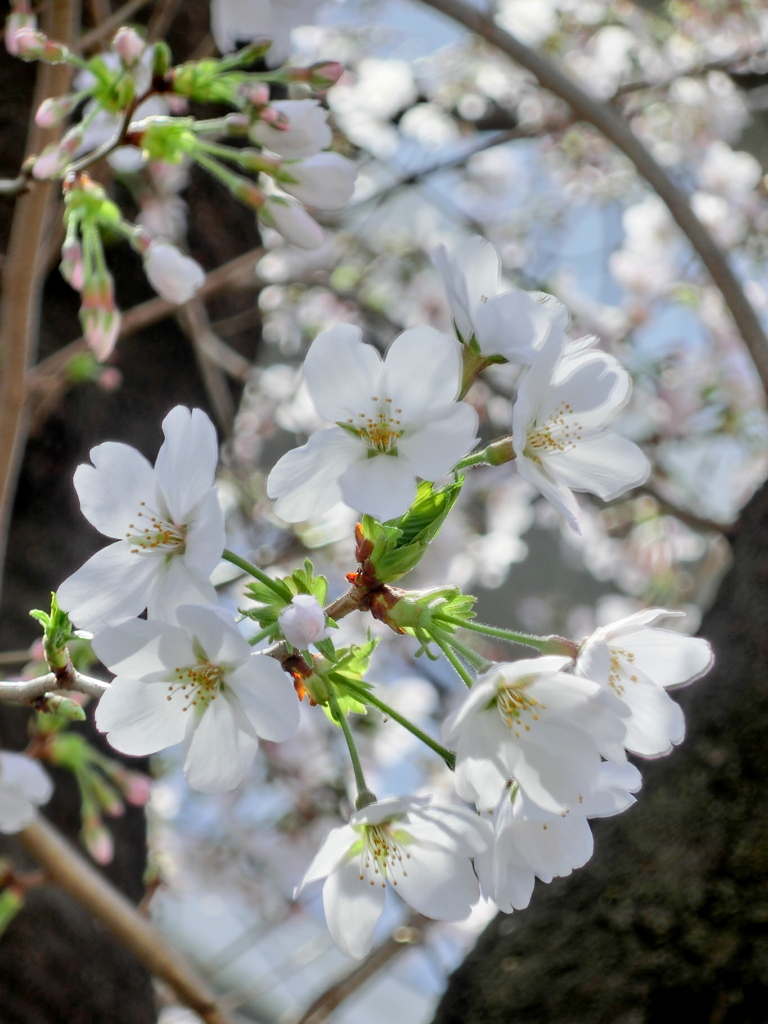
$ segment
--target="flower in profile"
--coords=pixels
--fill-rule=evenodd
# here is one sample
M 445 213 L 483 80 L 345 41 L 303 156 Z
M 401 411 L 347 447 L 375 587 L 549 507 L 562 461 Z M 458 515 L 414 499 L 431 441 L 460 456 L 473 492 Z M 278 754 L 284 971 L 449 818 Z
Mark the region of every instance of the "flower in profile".
M 299 100 L 274 100 L 267 109 L 277 114 L 280 121 L 276 124 L 272 124 L 264 118 L 258 121 L 250 128 L 250 135 L 254 142 L 269 149 L 285 158 L 298 159 L 310 157 L 329 147 L 332 141 L 332 132 L 327 122 L 328 112 L 315 99 L 303 99 Z
M 211 0 L 211 31 L 221 53 L 226 53 L 236 49 L 238 44 L 265 37 L 272 40 L 272 44 L 265 58 L 268 67 L 275 67 L 284 61 L 290 53 L 290 35 L 293 28 L 313 22 L 315 10 L 323 0 L 283 0 L 279 4 L 273 0 Z
M 443 742 L 456 750 L 456 791 L 464 799 L 474 801 L 482 812 L 496 808 L 511 778 L 515 780 L 527 798 L 546 811 L 557 814 L 579 805 L 596 789 L 602 756 L 620 762 L 626 759 L 623 746 L 625 708 L 596 682 L 564 672 L 573 663 L 568 657 L 548 656 L 498 664 L 477 679 L 463 704 L 443 724 Z
M 294 163 L 287 163 L 282 166 L 279 181 L 282 188 L 308 206 L 321 210 L 341 210 L 351 198 L 355 186 L 356 170 L 353 162 L 337 153 L 323 152 Z
M 332 628 L 326 625 L 326 615 L 316 597 L 308 594 L 299 594 L 294 596 L 290 604 L 285 607 L 278 617 L 279 625 L 284 637 L 292 646 L 305 651 L 311 644 L 325 639 L 333 632 Z
M 306 249 L 314 249 L 322 245 L 325 237 L 322 229 L 300 204 L 284 195 L 273 194 L 266 196 L 258 211 L 259 218 L 263 223 L 279 232 L 287 242 Z
M 384 361 L 373 347 L 363 343 L 359 328 L 341 324 L 319 335 L 310 347 L 303 367 L 307 388 L 319 415 L 337 425 L 313 434 L 305 445 L 281 457 L 267 479 L 268 496 L 277 499 L 276 511 L 285 521 L 298 522 L 323 513 L 338 501 L 384 521 L 403 514 L 415 498 L 417 477 L 434 482 L 443 477 L 474 446 L 478 415 L 468 404 L 456 401 L 461 381 L 461 364 L 456 341 L 427 326 L 404 331 L 392 343 Z
M 384 908 L 387 881 L 408 905 L 421 914 L 437 920 L 457 921 L 466 918 L 481 895 L 471 859 L 485 850 L 493 837 L 488 822 L 462 808 L 433 805 L 430 797 L 409 796 L 378 801 L 353 814 L 348 825 L 331 831 L 308 869 L 297 892 L 312 881 L 324 878 L 323 901 L 329 931 L 340 950 L 356 960 L 365 957 L 371 948 L 375 926 Z
M 176 609 L 177 626 L 156 620 L 134 619 L 96 633 L 92 644 L 99 658 L 116 676 L 96 709 L 96 724 L 116 749 L 131 755 L 146 755 L 182 742 L 184 774 L 190 786 L 203 792 L 216 793 L 232 789 L 240 783 L 255 757 L 259 737 L 277 742 L 287 739 L 297 728 L 299 719 L 298 701 L 289 677 L 274 658 L 253 652 L 231 618 L 217 609 L 185 604 Z
M 442 276 L 457 333 L 464 344 L 474 339 L 484 356 L 501 355 L 510 362 L 530 364 L 550 333 L 562 334 L 569 325 L 568 309 L 552 296 L 541 292 L 530 292 L 517 289 L 501 291 L 501 260 L 494 245 L 480 236 L 473 236 L 449 252 L 444 245 L 439 245 L 432 255 L 433 262 Z
M 168 618 L 179 603 L 215 603 L 216 596 L 209 578 L 224 549 L 224 519 L 214 479 L 218 458 L 218 446 L 215 428 L 204 412 L 177 406 L 163 419 L 164 442 L 159 451 L 154 469 L 138 451 L 124 444 L 109 441 L 94 448 L 90 454 L 93 465 L 80 465 L 73 478 L 84 516 L 102 533 L 116 541 L 99 551 L 61 585 L 58 592 L 59 603 L 78 627 L 94 630 L 136 616 L 147 608 L 151 617 Z
M 161 297 L 178 305 L 188 302 L 198 290 L 205 280 L 205 273 L 199 263 L 181 252 L 175 245 L 164 239 L 151 240 L 144 254 L 144 269 L 149 281 Z
M 0 752 L 0 833 L 11 834 L 20 831 L 33 821 L 37 812 L 37 807 L 48 802 L 53 792 L 53 785 L 50 778 L 38 762 L 23 754 L 6 752 Z
M 528 906 L 536 877 L 548 884 L 553 878 L 566 876 L 589 861 L 593 851 L 593 838 L 587 818 L 620 813 L 636 801 L 632 793 L 639 789 L 642 781 L 638 770 L 627 761 L 621 764 L 605 761 L 600 766 L 595 789 L 577 807 L 555 814 L 543 810 L 527 798 L 519 787 L 503 797 L 494 815 L 495 842 L 475 861 L 483 893 L 505 913 Z
M 658 621 L 683 613 L 659 609 L 647 609 L 598 630 L 582 643 L 575 672 L 597 682 L 626 705 L 630 713 L 624 720 L 626 728 L 625 748 L 632 753 L 647 757 L 663 756 L 684 739 L 685 723 L 682 708 L 667 694 L 667 689 L 687 685 L 709 672 L 714 659 L 711 647 L 706 640 L 655 627 Z
M 588 491 L 607 501 L 644 482 L 650 473 L 650 464 L 638 445 L 604 427 L 627 403 L 631 390 L 631 378 L 618 361 L 604 352 L 590 349 L 566 351 L 564 336 L 554 333 L 547 339 L 521 384 L 513 410 L 513 443 L 518 471 L 560 511 L 574 530 L 579 532 L 579 509 L 573 491 Z

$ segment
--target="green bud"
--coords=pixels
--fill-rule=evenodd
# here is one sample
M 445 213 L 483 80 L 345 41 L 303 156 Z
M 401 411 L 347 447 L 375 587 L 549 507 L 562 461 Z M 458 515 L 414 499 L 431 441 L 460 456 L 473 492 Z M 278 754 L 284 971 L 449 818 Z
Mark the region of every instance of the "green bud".
M 171 65 L 172 54 L 169 45 L 163 41 L 159 41 L 154 44 L 152 59 L 152 76 L 158 78 L 163 78 L 167 73 Z
M 8 926 L 16 915 L 22 908 L 24 903 L 24 899 L 21 891 L 17 887 L 9 886 L 0 892 L 0 936 L 2 936 Z
M 50 667 L 53 672 L 67 668 L 69 657 L 66 645 L 74 636 L 71 624 L 66 613 L 59 606 L 55 593 L 51 593 L 51 608 L 49 613 L 36 609 L 30 611 L 30 615 L 42 625 L 44 630 L 43 645 L 45 655 Z
M 67 721 L 84 721 L 86 718 L 85 712 L 80 704 L 74 700 L 65 696 L 56 694 L 51 694 L 45 698 L 44 705 L 45 703 L 44 711 L 58 716 Z
M 158 117 L 146 118 L 132 127 L 131 140 L 140 147 L 148 160 L 177 164 L 197 148 L 197 140 L 193 130 L 194 118 Z

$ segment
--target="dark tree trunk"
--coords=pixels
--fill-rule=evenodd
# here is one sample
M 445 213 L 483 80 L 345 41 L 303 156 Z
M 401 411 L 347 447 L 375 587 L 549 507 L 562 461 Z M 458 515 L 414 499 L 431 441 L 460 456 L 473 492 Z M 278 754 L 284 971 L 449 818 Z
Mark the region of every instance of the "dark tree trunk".
M 734 532 L 734 562 L 700 631 L 714 646 L 717 662 L 710 675 L 679 694 L 688 722 L 688 738 L 669 758 L 640 763 L 645 783 L 636 806 L 617 818 L 595 822 L 596 852 L 587 867 L 549 885 L 538 883 L 529 909 L 493 920 L 470 955 L 451 978 L 434 1024 L 653 1024 L 667 1020 L 731 1024 L 762 1024 L 768 1017 L 768 593 L 768 484 L 748 503 Z

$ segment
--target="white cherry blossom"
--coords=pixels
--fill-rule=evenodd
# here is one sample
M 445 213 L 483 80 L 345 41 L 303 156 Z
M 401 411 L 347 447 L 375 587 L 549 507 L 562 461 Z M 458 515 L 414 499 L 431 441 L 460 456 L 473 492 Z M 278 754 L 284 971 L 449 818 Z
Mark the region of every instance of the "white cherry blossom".
M 552 333 L 546 341 L 521 384 L 513 410 L 513 443 L 518 471 L 562 513 L 571 527 L 579 533 L 579 508 L 573 491 L 588 491 L 607 501 L 644 482 L 650 473 L 650 463 L 636 444 L 604 427 L 627 403 L 631 390 L 631 378 L 618 361 L 606 353 L 588 348 L 566 351 L 564 336 Z
M 655 627 L 660 620 L 680 614 L 661 609 L 647 609 L 598 630 L 582 644 L 576 667 L 576 672 L 597 682 L 624 702 L 631 714 L 624 720 L 626 728 L 625 748 L 635 754 L 650 758 L 665 755 L 685 737 L 685 723 L 682 710 L 667 692 L 667 688 L 687 685 L 707 673 L 714 661 L 710 645 L 706 640 Z
M 236 49 L 238 44 L 266 37 L 273 41 L 265 59 L 268 67 L 276 67 L 289 56 L 291 30 L 301 25 L 310 24 L 313 20 L 316 9 L 323 0 L 281 0 L 280 4 L 272 0 L 211 0 L 210 10 L 211 18 L 211 30 L 220 52 L 226 53 Z
M 456 792 L 465 800 L 474 801 L 481 812 L 496 808 L 511 778 L 515 780 L 526 796 L 544 810 L 558 814 L 578 805 L 596 788 L 602 756 L 620 762 L 625 759 L 623 717 L 627 710 L 597 683 L 565 672 L 572 662 L 568 657 L 548 656 L 498 664 L 478 678 L 464 702 L 443 724 L 443 742 L 456 750 Z
M 257 121 L 250 129 L 250 134 L 253 141 L 286 158 L 295 159 L 307 158 L 329 147 L 332 141 L 332 132 L 327 122 L 328 112 L 315 99 L 303 99 L 299 100 L 276 100 L 270 103 L 270 109 L 279 114 L 286 124 L 282 127 L 277 127 L 264 120 Z
M 303 160 L 283 165 L 281 170 L 295 179 L 290 182 L 281 179 L 280 183 L 282 188 L 308 206 L 321 210 L 333 211 L 342 209 L 348 202 L 354 192 L 356 173 L 355 165 L 348 159 L 337 153 L 329 152 L 322 152 Z
M 331 831 L 309 868 L 298 891 L 310 882 L 324 878 L 323 901 L 329 931 L 342 952 L 356 959 L 362 959 L 370 950 L 375 926 L 384 908 L 386 883 L 390 883 L 406 903 L 418 912 L 432 919 L 454 921 L 465 919 L 481 895 L 471 859 L 485 850 L 492 838 L 490 826 L 486 821 L 462 808 L 434 805 L 429 797 L 408 796 L 376 802 L 353 814 L 348 825 Z
M 305 651 L 311 644 L 327 638 L 333 631 L 331 627 L 326 626 L 326 616 L 319 602 L 314 596 L 306 594 L 299 594 L 294 597 L 291 602 L 280 614 L 278 618 L 280 627 L 286 640 L 295 647 Z
M 605 760 L 600 766 L 594 790 L 577 807 L 555 814 L 543 810 L 527 798 L 520 788 L 512 796 L 505 794 L 494 815 L 495 842 L 475 861 L 483 892 L 505 913 L 527 907 L 534 885 L 534 876 L 547 884 L 555 877 L 566 876 L 589 861 L 593 851 L 592 835 L 587 817 L 616 815 L 636 801 L 632 793 L 640 789 L 641 777 L 637 769 L 628 762 L 618 764 Z
M 552 296 L 541 292 L 529 292 L 517 289 L 501 291 L 501 261 L 495 246 L 480 236 L 473 236 L 449 252 L 444 245 L 438 246 L 432 256 L 433 262 L 442 275 L 455 326 L 462 341 L 467 342 L 474 338 L 484 355 L 498 354 L 515 363 L 530 364 L 550 333 L 562 333 L 569 324 L 568 310 Z
M 317 249 L 324 241 L 324 231 L 299 203 L 287 196 L 279 194 L 268 195 L 258 213 L 259 219 L 268 226 L 278 231 L 287 242 L 306 249 Z
M 116 541 L 98 552 L 60 586 L 57 598 L 77 626 L 94 631 L 137 615 L 147 608 L 151 617 L 167 617 L 179 603 L 215 603 L 216 597 L 209 577 L 219 561 L 224 547 L 224 519 L 214 479 L 218 458 L 216 429 L 204 412 L 177 406 L 163 419 L 164 442 L 159 451 L 154 469 L 138 451 L 122 443 L 107 442 L 90 450 L 92 465 L 80 465 L 73 478 L 83 514 L 99 531 Z
M 131 755 L 147 755 L 182 742 L 184 774 L 190 786 L 203 792 L 216 793 L 232 789 L 240 783 L 255 757 L 259 737 L 279 743 L 295 732 L 299 721 L 298 701 L 289 677 L 274 658 L 253 652 L 232 618 L 219 610 L 197 605 L 182 605 L 176 609 L 177 626 L 156 620 L 135 619 L 101 631 L 93 637 L 94 652 L 116 676 L 96 709 L 96 724 L 116 749 Z
M 32 823 L 37 813 L 37 807 L 46 804 L 54 791 L 51 779 L 38 762 L 22 753 L 0 752 L 0 833 L 7 834 L 16 833 Z
M 164 239 L 155 239 L 150 243 L 144 256 L 144 269 L 148 279 L 154 288 L 162 298 L 179 305 L 186 303 L 193 297 L 205 280 L 205 272 L 198 262 L 187 256 L 170 242 Z
M 355 509 L 386 521 L 405 512 L 415 497 L 417 477 L 431 481 L 440 480 L 475 444 L 477 413 L 466 403 L 456 401 L 461 383 L 461 364 L 457 342 L 428 326 L 406 330 L 393 341 L 384 361 L 373 347 L 363 343 L 360 328 L 341 324 L 319 335 L 310 347 L 304 365 L 305 385 L 320 416 L 338 425 L 313 434 L 305 445 L 281 457 L 267 480 L 268 496 L 277 499 L 276 513 L 288 522 L 302 521 L 326 511 L 340 499 Z

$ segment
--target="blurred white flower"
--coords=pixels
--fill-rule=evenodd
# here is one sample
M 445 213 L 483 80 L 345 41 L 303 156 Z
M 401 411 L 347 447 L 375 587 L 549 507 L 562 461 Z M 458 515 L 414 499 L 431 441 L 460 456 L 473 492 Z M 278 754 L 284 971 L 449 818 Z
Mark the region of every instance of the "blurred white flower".
M 53 785 L 50 778 L 38 762 L 21 753 L 0 752 L 0 833 L 7 834 L 16 833 L 32 823 L 37 813 L 37 807 L 48 802 L 53 792 Z

